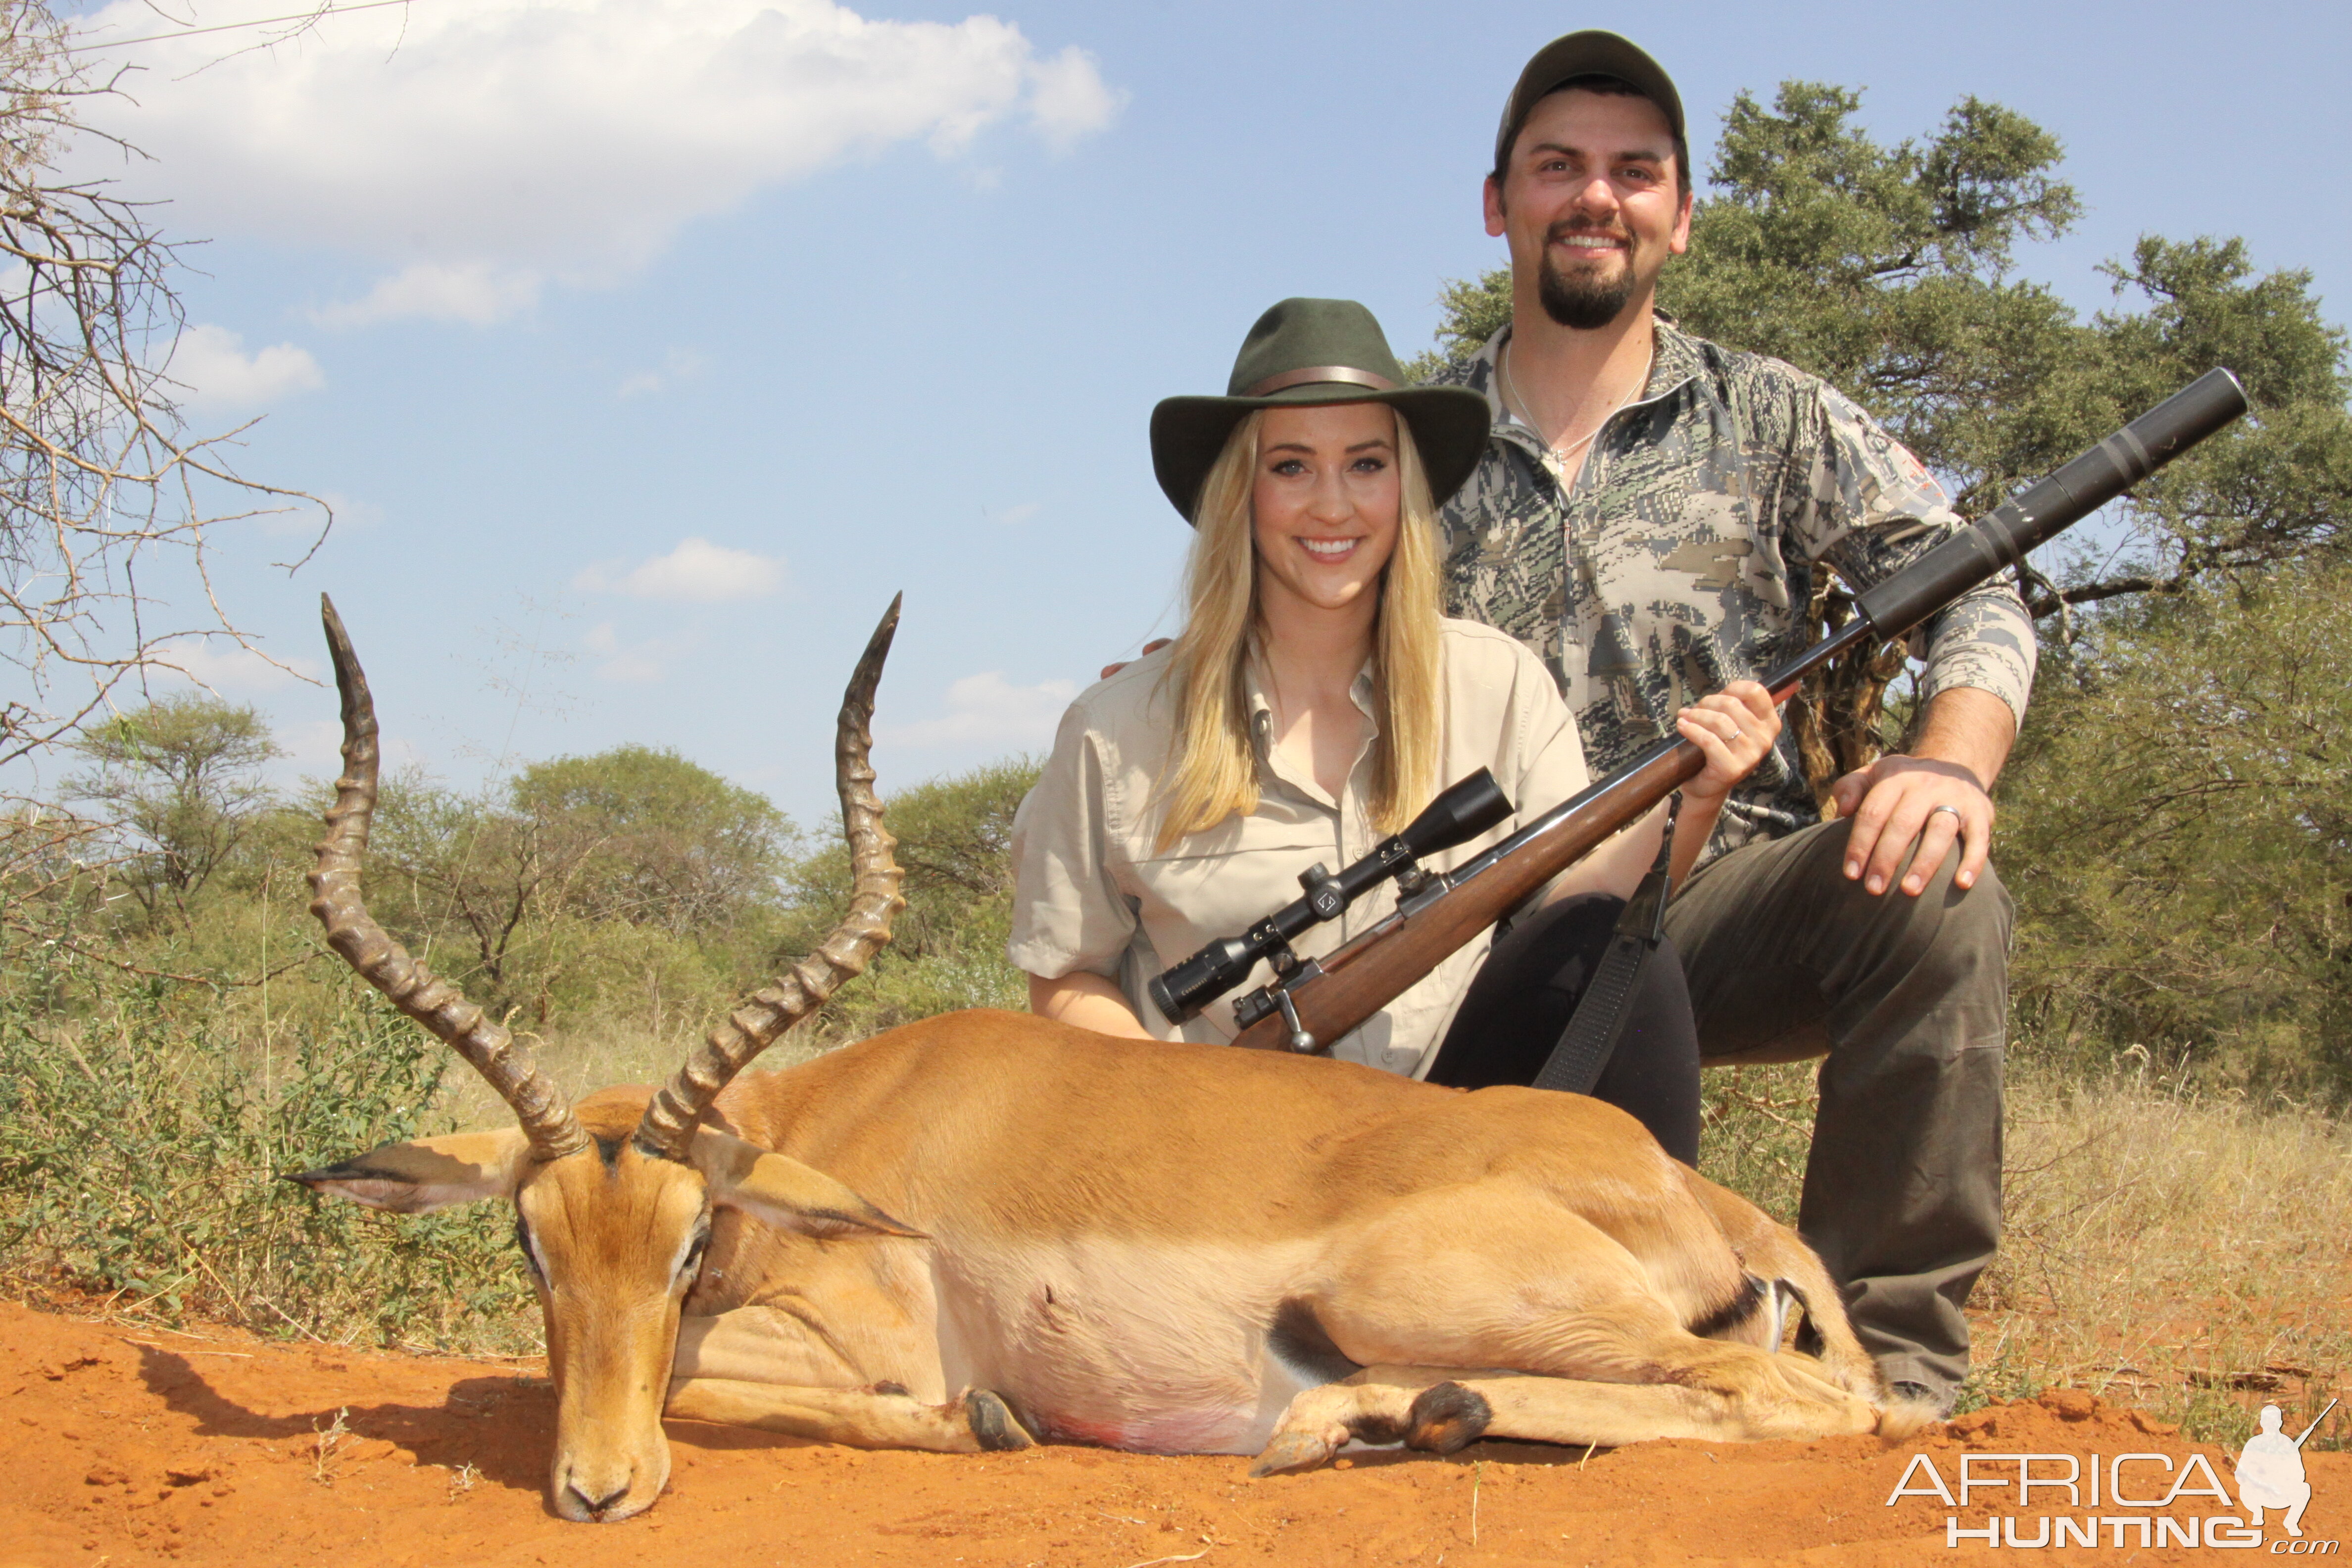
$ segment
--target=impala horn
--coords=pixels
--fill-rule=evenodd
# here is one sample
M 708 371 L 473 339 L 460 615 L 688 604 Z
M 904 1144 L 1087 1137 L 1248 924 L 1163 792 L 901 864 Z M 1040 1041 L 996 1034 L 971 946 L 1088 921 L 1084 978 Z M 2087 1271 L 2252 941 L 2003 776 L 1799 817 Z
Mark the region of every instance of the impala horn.
M 646 1153 L 684 1161 L 700 1119 L 727 1083 L 782 1033 L 815 1012 L 842 984 L 858 974 L 890 938 L 890 921 L 906 904 L 898 890 L 903 874 L 890 854 L 897 842 L 883 826 L 883 806 L 873 788 L 875 774 L 869 761 L 874 693 L 898 621 L 901 595 L 895 597 L 852 674 L 836 724 L 836 778 L 854 877 L 853 898 L 846 916 L 814 952 L 749 998 L 690 1053 L 679 1072 L 650 1102 L 633 1141 Z
M 332 602 L 322 595 L 322 618 L 341 700 L 344 768 L 309 881 L 315 896 L 309 909 L 325 929 L 327 943 L 404 1013 L 457 1050 L 513 1110 L 538 1161 L 551 1161 L 580 1151 L 589 1144 L 562 1091 L 504 1028 L 408 952 L 376 923 L 366 909 L 358 885 L 377 797 L 379 761 L 378 729 L 367 681 Z

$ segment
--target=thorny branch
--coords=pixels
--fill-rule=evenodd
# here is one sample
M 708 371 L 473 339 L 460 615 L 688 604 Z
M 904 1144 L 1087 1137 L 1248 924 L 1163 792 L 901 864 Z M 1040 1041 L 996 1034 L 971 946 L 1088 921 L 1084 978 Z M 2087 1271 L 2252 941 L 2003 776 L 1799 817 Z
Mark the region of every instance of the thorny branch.
M 207 530 L 271 511 L 315 509 L 320 531 L 289 571 L 314 552 L 331 516 L 317 498 L 241 478 L 227 453 L 246 426 L 206 437 L 188 432 L 169 364 L 185 321 L 173 288 L 178 251 L 153 228 L 145 207 L 112 195 L 103 182 L 63 178 L 56 165 L 72 141 L 111 141 L 79 121 L 83 101 L 116 91 L 117 79 L 74 61 L 66 27 L 40 0 L 0 0 L 0 658 L 14 669 L 0 695 L 0 766 L 61 741 L 192 638 L 224 637 L 250 647 L 220 605 L 208 572 Z M 142 591 L 139 575 L 176 561 L 190 571 L 200 605 L 167 605 Z

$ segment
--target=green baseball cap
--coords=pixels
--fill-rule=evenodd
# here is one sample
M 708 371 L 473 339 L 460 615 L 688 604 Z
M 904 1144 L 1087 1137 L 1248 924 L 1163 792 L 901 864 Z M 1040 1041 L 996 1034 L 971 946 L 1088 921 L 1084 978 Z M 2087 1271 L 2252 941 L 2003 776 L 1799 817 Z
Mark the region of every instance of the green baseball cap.
M 1444 504 L 1471 476 L 1490 436 L 1491 412 L 1484 395 L 1465 388 L 1410 386 L 1372 312 L 1352 300 L 1292 298 L 1269 308 L 1251 329 L 1237 356 L 1224 396 L 1182 395 L 1163 399 L 1153 410 L 1149 429 L 1155 473 L 1164 492 L 1188 521 L 1193 521 L 1200 489 L 1235 426 L 1252 411 L 1266 407 L 1372 402 L 1391 405 L 1409 426 L 1436 504 Z
M 1605 30 L 1587 29 L 1560 37 L 1538 50 L 1523 69 L 1505 108 L 1498 131 L 1494 165 L 1498 171 L 1507 164 L 1514 140 L 1537 102 L 1569 80 L 1584 76 L 1602 76 L 1622 81 L 1655 103 L 1665 115 L 1679 150 L 1686 142 L 1685 118 L 1679 94 L 1670 77 L 1648 53 L 1621 36 Z

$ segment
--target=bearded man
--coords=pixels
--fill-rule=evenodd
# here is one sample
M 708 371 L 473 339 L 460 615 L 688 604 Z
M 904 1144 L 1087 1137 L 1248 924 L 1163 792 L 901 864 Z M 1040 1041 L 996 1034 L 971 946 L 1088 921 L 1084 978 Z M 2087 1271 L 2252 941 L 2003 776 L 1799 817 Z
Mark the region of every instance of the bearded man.
M 1576 714 L 1596 776 L 1671 733 L 1678 707 L 1801 651 L 1816 574 L 1826 563 L 1857 591 L 1890 575 L 1961 525 L 1934 477 L 1854 405 L 1816 376 L 1684 333 L 1654 309 L 1662 269 L 1688 246 L 1693 204 L 1684 114 L 1675 85 L 1652 57 L 1616 35 L 1588 30 L 1556 40 L 1530 59 L 1507 100 L 1484 196 L 1487 231 L 1509 244 L 1515 319 L 1473 358 L 1437 378 L 1486 395 L 1495 421 L 1480 468 L 1444 510 L 1450 611 L 1518 636 L 1546 661 Z M 1826 1058 L 1799 1225 L 1845 1289 L 1852 1320 L 1897 1394 L 1948 1408 L 1968 1369 L 1967 1295 L 1999 1239 L 2001 1079 L 2011 905 L 1987 859 L 1995 809 L 1988 796 L 2022 718 L 2036 659 L 2032 621 L 2007 584 L 1971 592 L 1921 629 L 1920 719 L 1906 749 L 1834 783 L 1835 819 L 1822 823 L 1790 734 L 1731 799 L 1704 861 L 1670 907 L 1666 928 L 1685 959 L 1705 1058 L 1712 1065 Z

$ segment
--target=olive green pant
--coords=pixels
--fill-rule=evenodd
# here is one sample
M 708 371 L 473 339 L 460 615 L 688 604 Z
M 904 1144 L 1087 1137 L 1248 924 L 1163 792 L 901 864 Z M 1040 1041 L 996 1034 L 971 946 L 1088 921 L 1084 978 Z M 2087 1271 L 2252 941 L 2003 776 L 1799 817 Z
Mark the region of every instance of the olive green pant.
M 1975 1279 L 1992 1258 L 2000 1235 L 2002 1065 L 2012 903 L 1990 867 L 1968 891 L 1953 888 L 1957 846 L 1920 895 L 1871 895 L 1842 874 L 1848 824 L 1840 820 L 1732 851 L 1702 867 L 1670 907 L 1665 926 L 1682 952 L 1706 1066 L 1825 1058 L 1798 1227 L 1843 1287 L 1854 1328 L 1889 1381 L 1914 1381 L 1947 1397 L 1968 1373 L 1969 1330 L 1962 1309 Z

